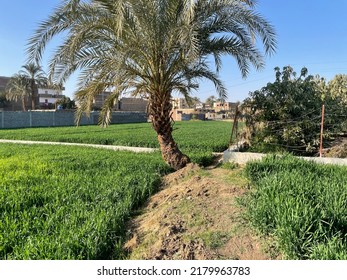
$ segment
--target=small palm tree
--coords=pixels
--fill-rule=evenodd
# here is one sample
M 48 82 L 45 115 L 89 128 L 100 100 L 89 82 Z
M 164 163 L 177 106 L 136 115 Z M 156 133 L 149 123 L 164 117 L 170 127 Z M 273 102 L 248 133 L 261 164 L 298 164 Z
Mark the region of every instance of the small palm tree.
M 6 95 L 6 91 L 4 90 L 0 90 L 0 108 L 2 108 L 6 107 L 7 103 Z
M 24 77 L 28 82 L 28 86 L 30 91 L 31 103 L 31 109 L 33 110 L 37 108 L 38 104 L 38 88 L 47 86 L 47 81 L 48 81 L 43 70 L 42 71 L 42 67 L 34 63 L 29 63 L 21 67 L 25 70 L 20 71 L 20 75 Z
M 24 76 L 20 74 L 14 74 L 16 75 L 12 76 L 8 83 L 6 87 L 6 99 L 10 101 L 16 101 L 21 100 L 22 106 L 22 110 L 26 112 L 26 101 L 27 99 L 30 95 L 30 87 L 28 81 L 25 76 Z
M 62 32 L 67 32 L 67 38 L 57 50 L 50 63 L 50 75 L 57 84 L 63 82 L 77 69 L 82 69 L 79 87 L 75 95 L 80 105 L 77 116 L 77 122 L 82 113 L 90 111 L 94 97 L 107 89 L 113 92 L 106 101 L 101 112 L 100 125 L 109 124 L 114 103 L 121 94 L 146 95 L 149 101 L 149 114 L 160 145 L 163 159 L 174 169 L 180 169 L 189 162 L 189 158 L 180 151 L 172 136 L 171 102 L 172 94 L 178 92 L 188 99 L 192 90 L 197 90 L 200 79 L 207 79 L 214 82 L 219 98 L 225 99 L 227 95 L 225 87 L 217 75 L 222 65 L 222 56 L 227 55 L 235 57 L 243 77 L 247 76 L 251 65 L 258 69 L 264 67 L 264 55 L 272 53 L 276 47 L 275 33 L 271 25 L 254 11 L 255 1 L 251 0 L 228 1 L 223 0 L 65 0 L 46 21 L 42 22 L 36 32 L 30 40 L 28 50 L 29 60 L 39 63 L 47 43 L 51 38 Z M 256 46 L 256 38 L 260 38 L 265 50 L 263 54 Z M 211 70 L 211 63 L 216 66 L 216 70 Z

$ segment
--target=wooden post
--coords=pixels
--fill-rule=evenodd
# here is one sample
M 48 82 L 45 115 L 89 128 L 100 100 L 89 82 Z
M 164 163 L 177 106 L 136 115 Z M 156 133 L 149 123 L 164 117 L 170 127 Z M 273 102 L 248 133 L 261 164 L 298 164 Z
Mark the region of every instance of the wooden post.
M 322 112 L 321 125 L 320 140 L 320 157 L 322 157 L 323 141 L 323 136 L 324 120 L 324 116 L 325 106 L 323 103 L 322 108 Z
M 232 146 L 233 142 L 232 144 L 232 139 L 234 134 L 237 135 L 238 121 L 238 114 L 239 114 L 238 110 L 238 106 L 239 104 L 236 105 L 236 106 L 234 119 L 233 124 L 232 130 L 229 143 L 229 147 Z

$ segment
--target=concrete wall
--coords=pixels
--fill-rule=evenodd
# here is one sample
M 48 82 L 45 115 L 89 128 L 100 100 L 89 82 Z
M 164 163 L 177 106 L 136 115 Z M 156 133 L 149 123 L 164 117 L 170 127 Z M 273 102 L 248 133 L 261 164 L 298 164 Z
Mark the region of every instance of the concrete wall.
M 250 161 L 253 161 L 260 160 L 267 155 L 265 154 L 259 153 L 237 152 L 230 150 L 226 150 L 223 154 L 223 162 L 234 162 L 243 165 Z M 298 157 L 300 158 L 309 161 L 313 161 L 317 163 L 325 164 L 346 165 L 347 165 L 347 158 L 327 158 L 321 157 L 323 158 L 317 157 Z
M 34 111 L 22 112 L 2 111 L 0 114 L 0 128 L 14 128 L 37 127 L 67 126 L 71 126 L 75 125 L 74 120 L 74 111 Z M 146 113 L 140 112 L 113 112 L 112 116 L 111 123 L 136 123 L 147 122 L 147 117 Z M 90 118 L 83 116 L 81 120 L 81 125 L 89 125 L 98 124 L 99 112 L 91 112 Z

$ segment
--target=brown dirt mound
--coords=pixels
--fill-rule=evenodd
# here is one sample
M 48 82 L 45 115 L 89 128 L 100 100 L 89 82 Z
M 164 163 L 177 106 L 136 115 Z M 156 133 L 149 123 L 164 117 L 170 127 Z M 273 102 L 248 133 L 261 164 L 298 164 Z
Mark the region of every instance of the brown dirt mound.
M 240 196 L 247 190 L 242 185 L 242 179 L 237 179 L 238 185 L 231 183 L 233 177 L 238 178 L 240 171 L 227 170 L 219 168 L 206 170 L 194 164 L 190 164 L 185 168 L 166 176 L 162 190 L 151 198 L 141 214 L 132 220 L 129 226 L 128 241 L 124 247 L 129 253 L 129 259 L 187 260 L 226 259 L 268 259 L 272 257 L 263 251 L 263 246 L 259 240 L 245 224 L 241 216 L 242 211 L 234 199 Z
M 347 158 L 347 137 L 343 138 L 339 138 L 335 140 L 332 144 L 332 147 L 327 149 L 324 149 L 323 154 L 324 157 L 344 158 Z

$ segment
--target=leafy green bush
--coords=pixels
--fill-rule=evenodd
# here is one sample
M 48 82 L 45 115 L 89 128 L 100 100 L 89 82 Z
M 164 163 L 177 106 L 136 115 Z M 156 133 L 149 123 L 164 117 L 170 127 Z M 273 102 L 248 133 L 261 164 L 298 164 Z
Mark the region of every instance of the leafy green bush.
M 340 100 L 331 96 L 324 79 L 307 74 L 308 70 L 303 68 L 297 78 L 293 68 L 286 66 L 282 71 L 277 67 L 275 68 L 276 74 L 276 79 L 273 83 L 269 83 L 264 87 L 259 90 L 250 93 L 250 97 L 245 100 L 242 106 L 243 116 L 246 121 L 246 130 L 243 135 L 249 143 L 253 151 L 270 152 L 287 151 L 300 155 L 311 155 L 318 152 L 320 141 L 321 119 L 322 105 L 325 104 L 324 134 L 324 141 L 328 143 L 335 135 L 345 131 L 346 122 L 347 108 Z
M 143 203 L 156 189 L 160 183 L 161 175 L 169 171 L 160 158 L 159 153 L 149 154 L 135 154 L 127 152 L 112 152 L 100 149 L 74 147 L 42 146 L 37 145 L 33 146 L 0 144 L 0 259 L 97 259 L 122 258 L 122 239 L 124 235 L 125 223 L 133 208 Z
M 305 161 L 287 155 L 282 157 L 276 156 L 269 156 L 260 162 L 254 162 L 247 164 L 245 171 L 248 177 L 253 183 L 255 188 L 250 194 L 247 199 L 248 214 L 253 225 L 264 234 L 270 234 L 275 236 L 279 246 L 285 257 L 292 259 L 347 259 L 347 167 L 341 167 L 329 165 L 321 165 Z

